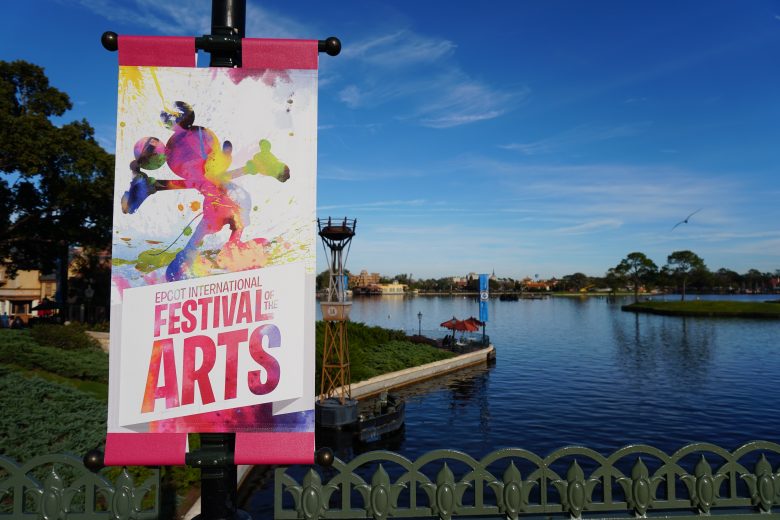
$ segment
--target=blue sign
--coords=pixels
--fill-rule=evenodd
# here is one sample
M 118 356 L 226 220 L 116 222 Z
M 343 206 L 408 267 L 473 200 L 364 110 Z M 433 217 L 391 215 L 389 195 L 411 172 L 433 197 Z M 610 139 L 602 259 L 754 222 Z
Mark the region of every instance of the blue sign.
M 479 311 L 480 316 L 479 317 L 480 321 L 484 322 L 488 322 L 488 309 L 487 305 L 489 297 L 489 280 L 487 274 L 480 274 L 479 279 L 480 301 L 479 307 L 480 313 Z

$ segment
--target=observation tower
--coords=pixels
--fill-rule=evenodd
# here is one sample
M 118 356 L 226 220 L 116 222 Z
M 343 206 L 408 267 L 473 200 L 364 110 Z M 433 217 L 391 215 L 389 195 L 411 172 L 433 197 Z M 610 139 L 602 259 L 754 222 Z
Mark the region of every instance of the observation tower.
M 346 321 L 348 321 L 351 302 L 347 301 L 347 279 L 344 270 L 352 239 L 355 234 L 356 219 L 335 219 L 329 217 L 325 219 L 318 219 L 318 229 L 329 264 L 329 281 L 326 299 L 320 303 L 325 329 L 322 360 L 321 383 L 319 398 L 315 405 L 315 419 L 317 424 L 329 428 L 340 428 L 354 423 L 358 420 L 357 401 L 351 397 L 349 352 Z

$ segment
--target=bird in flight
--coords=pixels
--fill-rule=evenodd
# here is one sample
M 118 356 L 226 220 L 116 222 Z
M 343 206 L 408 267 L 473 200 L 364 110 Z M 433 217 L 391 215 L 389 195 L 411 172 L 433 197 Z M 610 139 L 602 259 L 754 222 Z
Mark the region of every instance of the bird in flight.
M 690 218 L 701 210 L 703 208 L 700 208 L 695 211 L 689 214 L 686 218 L 679 222 L 675 224 L 672 228 L 673 231 L 674 229 L 682 224 L 687 224 Z

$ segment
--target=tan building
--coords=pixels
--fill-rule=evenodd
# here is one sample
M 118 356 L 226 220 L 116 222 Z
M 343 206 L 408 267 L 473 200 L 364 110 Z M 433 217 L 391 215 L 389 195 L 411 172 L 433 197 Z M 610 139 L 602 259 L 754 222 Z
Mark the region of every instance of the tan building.
M 379 290 L 381 295 L 403 295 L 405 291 L 407 286 L 405 284 L 401 284 L 394 282 L 388 284 L 377 284 L 376 286 Z
M 378 284 L 380 279 L 380 273 L 368 273 L 364 268 L 359 275 L 350 275 L 349 282 L 349 286 L 354 288 L 361 287 L 367 287 L 373 285 Z
M 54 299 L 56 291 L 56 281 L 54 275 L 42 275 L 37 271 L 19 271 L 14 279 L 7 276 L 4 268 L 0 265 L 0 315 L 5 314 L 12 317 L 18 315 L 25 321 L 31 317 L 37 316 L 39 312 L 31 310 L 44 298 Z

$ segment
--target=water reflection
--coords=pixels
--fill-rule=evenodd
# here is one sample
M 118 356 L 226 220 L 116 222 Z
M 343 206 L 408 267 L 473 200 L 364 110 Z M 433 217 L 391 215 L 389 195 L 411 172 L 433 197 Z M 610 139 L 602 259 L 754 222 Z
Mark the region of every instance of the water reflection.
M 404 444 L 405 438 L 405 425 L 402 428 L 389 434 L 383 435 L 380 439 L 370 442 L 362 442 L 355 436 L 354 432 L 343 430 L 337 430 L 317 429 L 315 445 L 317 449 L 325 447 L 329 448 L 333 451 L 335 456 L 344 461 L 351 460 L 356 456 L 369 451 L 382 450 L 397 451 L 401 449 Z
M 497 363 L 492 367 L 476 367 L 400 390 L 407 397 L 406 429 L 393 448 L 411 459 L 436 448 L 460 449 L 478 458 L 495 449 L 512 446 L 525 448 L 542 456 L 566 445 L 585 445 L 605 455 L 630 443 L 647 443 L 669 453 L 692 441 L 713 442 L 730 450 L 753 439 L 775 439 L 780 428 L 780 414 L 774 413 L 771 405 L 780 364 L 780 321 L 769 321 L 684 318 L 623 313 L 619 307 L 631 299 L 617 298 L 552 298 L 511 302 L 490 301 L 490 321 L 486 330 L 497 350 Z M 476 303 L 469 299 L 444 297 L 396 298 L 358 298 L 352 308 L 353 321 L 416 332 L 418 327 L 417 312 L 423 313 L 422 331 L 437 329 L 439 323 L 454 316 L 466 317 L 477 313 Z
M 463 412 L 466 407 L 476 411 L 480 434 L 490 434 L 490 410 L 488 396 L 488 372 L 484 370 L 479 370 L 464 377 L 459 378 L 452 382 L 449 386 L 451 396 L 449 406 L 451 425 L 463 419 Z
M 713 346 L 716 341 L 716 328 L 712 320 L 678 317 L 669 317 L 635 314 L 628 319 L 616 313 L 612 317 L 612 325 L 617 363 L 623 370 L 626 377 L 636 383 L 643 384 L 650 378 L 655 378 L 677 390 L 687 389 L 702 384 L 708 380 L 713 360 Z

